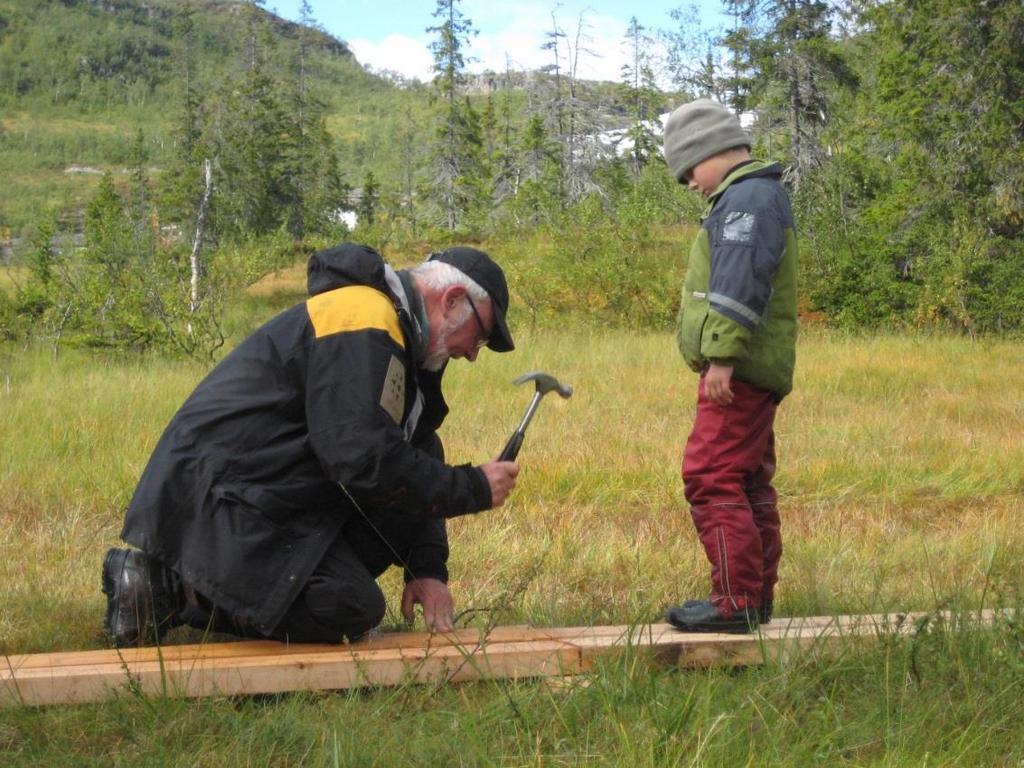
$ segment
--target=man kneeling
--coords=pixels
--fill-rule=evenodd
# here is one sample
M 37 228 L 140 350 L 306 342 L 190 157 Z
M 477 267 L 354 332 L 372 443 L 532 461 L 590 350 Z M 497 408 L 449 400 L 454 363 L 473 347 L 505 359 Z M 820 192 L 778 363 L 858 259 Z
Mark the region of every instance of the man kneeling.
M 103 564 L 103 590 L 108 599 L 105 628 L 113 643 L 120 646 L 156 643 L 167 629 L 182 624 L 238 635 L 294 642 L 336 642 L 357 638 L 381 623 L 386 605 L 376 578 L 393 564 L 405 568 L 402 612 L 410 622 L 417 602 L 431 631 L 453 630 L 453 600 L 448 590 L 446 518 L 501 506 L 516 483 L 517 464 L 493 461 L 478 466 L 446 464 L 437 431 L 448 411 L 440 386 L 448 358 L 474 360 L 483 345 L 501 353 L 514 348 L 506 317 L 510 298 L 502 269 L 483 252 L 467 247 L 449 248 L 410 270 L 393 270 L 369 247 L 346 243 L 314 254 L 308 266 L 309 299 L 269 320 L 212 370 L 175 415 L 154 450 L 128 508 L 122 538 L 137 549 L 110 549 Z

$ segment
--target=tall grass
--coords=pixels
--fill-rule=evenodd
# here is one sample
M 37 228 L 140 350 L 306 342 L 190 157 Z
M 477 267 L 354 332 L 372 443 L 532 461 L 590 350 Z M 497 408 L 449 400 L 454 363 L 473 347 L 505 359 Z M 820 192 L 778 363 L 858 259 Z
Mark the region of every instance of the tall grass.
M 581 685 L 478 683 L 436 691 L 420 688 L 199 702 L 125 700 L 100 706 L 0 712 L 0 754 L 5 764 L 302 765 L 968 765 L 1017 765 L 1024 756 L 1024 732 L 1016 700 L 1024 671 L 1021 627 L 1006 623 L 988 634 L 953 625 L 909 638 L 851 646 L 841 655 L 735 672 L 665 672 L 639 656 L 610 662 Z M 1024 494 L 1024 353 L 1017 342 L 939 337 L 851 336 L 809 330 L 801 339 L 795 392 L 780 407 L 777 425 L 785 545 L 777 615 L 1019 605 L 1024 537 L 1018 519 Z M 666 604 L 707 593 L 707 568 L 682 498 L 677 466 L 692 417 L 696 378 L 683 369 L 669 334 L 567 329 L 520 331 L 515 352 L 452 365 L 446 380 L 452 414 L 442 433 L 450 460 L 479 462 L 498 453 L 533 393 L 509 382 L 524 370 L 545 369 L 576 388 L 570 401 L 547 396 L 525 438 L 519 486 L 505 507 L 450 523 L 452 590 L 467 620 L 560 625 L 658 620 Z M 206 370 L 199 364 L 7 350 L 0 363 L 0 653 L 102 648 L 99 570 L 104 551 L 117 542 L 124 507 L 150 450 L 168 419 Z M 401 591 L 400 573 L 383 579 L 392 607 Z M 193 641 L 188 630 L 178 629 L 169 642 Z

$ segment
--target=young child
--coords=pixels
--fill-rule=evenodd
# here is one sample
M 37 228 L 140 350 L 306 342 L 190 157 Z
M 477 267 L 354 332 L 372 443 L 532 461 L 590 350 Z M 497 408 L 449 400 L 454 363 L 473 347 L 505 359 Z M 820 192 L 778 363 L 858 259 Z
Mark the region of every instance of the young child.
M 677 342 L 687 365 L 701 374 L 695 420 L 685 450 L 682 469 L 685 493 L 696 529 L 711 565 L 711 592 L 708 600 L 691 600 L 668 610 L 666 620 L 684 631 L 745 633 L 770 620 L 782 544 L 776 493 L 771 483 L 776 468 L 773 423 L 777 405 L 792 388 L 797 328 L 797 247 L 790 203 L 781 181 L 782 167 L 752 159 L 750 139 L 734 115 L 715 101 L 700 99 L 676 108 L 667 121 L 664 140 L 665 160 L 678 181 L 709 198 L 699 233 L 691 249 L 677 327 Z

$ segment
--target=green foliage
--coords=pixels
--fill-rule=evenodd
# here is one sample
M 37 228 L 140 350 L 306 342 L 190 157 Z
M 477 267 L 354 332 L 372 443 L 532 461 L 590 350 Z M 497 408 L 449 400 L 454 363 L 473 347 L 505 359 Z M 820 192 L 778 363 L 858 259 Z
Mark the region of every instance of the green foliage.
M 152 18 L 142 14 L 139 6 L 128 6 L 116 17 L 90 3 L 28 2 L 13 0 L 8 3 L 8 22 L 0 32 L 0 99 L 8 102 L 26 96 L 47 98 L 51 104 L 76 104 L 88 109 L 105 109 L 114 104 L 144 104 L 165 80 L 157 63 L 168 56 L 166 10 L 161 8 Z
M 13 299 L 4 291 L 0 291 L 0 342 L 12 342 L 16 337 L 16 328 L 18 324 L 17 307 Z
M 175 20 L 176 51 L 178 78 L 177 112 L 170 131 L 172 146 L 166 165 L 167 171 L 160 202 L 165 218 L 170 221 L 175 221 L 191 231 L 203 192 L 202 164 L 209 152 L 203 141 L 203 102 L 197 81 L 196 36 L 193 5 L 185 0 Z
M 654 67 L 650 51 L 654 41 L 634 15 L 630 20 L 624 43 L 630 51 L 630 60 L 622 67 L 622 80 L 625 94 L 623 98 L 629 109 L 630 125 L 626 135 L 632 144 L 629 154 L 631 168 L 634 178 L 638 178 L 645 165 L 653 159 L 660 156 L 660 141 L 654 130 L 658 119 L 656 109 L 662 99 L 655 80 Z
M 626 252 L 630 262 L 662 259 L 654 232 L 696 219 L 700 205 L 670 189 L 649 121 L 671 97 L 652 87 L 645 27 L 635 18 L 625 33 L 633 53 L 622 84 L 576 81 L 570 35 L 554 27 L 545 46 L 555 62 L 544 73 L 489 75 L 486 94 L 465 76 L 464 49 L 474 31 L 455 0 L 437 2 L 434 51 L 437 77 L 431 85 L 365 72 L 342 44 L 316 29 L 307 4 L 301 26 L 268 15 L 261 4 L 121 0 L 111 3 L 5 0 L 0 11 L 0 225 L 21 239 L 20 256 L 38 252 L 27 238 L 40 210 L 50 211 L 61 270 L 22 286 L 5 325 L 39 322 L 52 339 L 91 301 L 72 301 L 57 289 L 85 267 L 108 283 L 119 264 L 172 261 L 181 285 L 203 195 L 202 161 L 212 160 L 216 175 L 201 250 L 212 271 L 222 249 L 255 247 L 257 252 L 286 234 L 296 242 L 342 236 L 336 213 L 362 201 L 357 236 L 397 251 L 456 241 L 537 242 L 539 253 L 560 254 L 523 266 L 538 300 L 582 307 L 585 317 L 661 323 L 662 309 L 635 312 L 635 274 L 610 254 Z M 930 5 L 904 0 L 848 4 L 839 25 L 836 6 L 810 0 L 758 3 L 727 0 L 731 29 L 717 50 L 692 9 L 672 12 L 679 30 L 668 34 L 677 84 L 758 113 L 752 132 L 758 153 L 783 162 L 793 186 L 802 251 L 802 292 L 807 307 L 843 326 L 949 326 L 968 334 L 1024 329 L 1024 155 L 1020 116 L 1024 99 L 1024 11 L 1019 3 L 944 0 Z M 103 171 L 111 172 L 131 225 L 121 242 L 112 199 L 103 204 L 103 222 L 78 255 L 65 239 L 82 230 Z M 626 129 L 635 151 L 621 158 L 590 145 L 589 135 L 609 128 Z M 79 288 L 101 303 L 103 292 L 85 278 Z M 138 313 L 124 300 L 103 316 Z M 594 237 L 565 237 L 561 229 L 595 231 Z M 152 329 L 136 325 L 124 333 L 147 339 Z M 588 285 L 610 293 L 588 297 Z
M 519 167 L 509 169 L 509 175 L 515 177 L 515 181 L 508 180 L 514 185 L 506 202 L 507 213 L 514 227 L 524 229 L 555 218 L 561 213 L 565 202 L 560 149 L 549 135 L 542 115 L 536 114 L 529 118 L 522 131 L 520 152 L 516 161 L 509 157 L 509 162 Z
M 12 309 L 4 310 L 12 318 L 4 333 L 12 337 L 37 338 L 58 347 L 62 345 L 137 351 L 156 348 L 198 355 L 210 355 L 223 341 L 219 326 L 219 292 L 208 284 L 205 299 L 196 311 L 190 309 L 188 297 L 188 258 L 181 248 L 159 248 L 150 207 L 137 197 L 134 205 L 127 204 L 106 173 L 84 214 L 83 247 L 74 246 L 71 238 L 61 234 L 51 216 L 43 216 L 33 232 L 25 258 L 29 276 L 17 290 Z M 145 189 L 145 178 L 138 177 L 139 188 Z
M 16 287 L 15 295 L 6 312 L 9 324 L 5 336 L 14 337 L 25 334 L 33 325 L 51 332 L 61 324 L 61 319 L 70 308 L 61 288 L 61 277 L 64 267 L 64 258 L 54 246 L 56 226 L 52 213 L 43 213 L 27 236 L 28 250 L 25 256 L 25 263 L 28 270 L 28 279 Z
M 616 325 L 637 328 L 668 328 L 674 320 L 678 305 L 679 291 L 688 245 L 680 234 L 664 234 L 665 206 L 681 190 L 661 168 L 648 168 L 613 213 L 597 196 L 590 195 L 547 224 L 537 227 L 524 244 L 494 247 L 499 250 L 510 249 L 515 255 L 509 258 L 510 281 L 533 321 L 570 316 L 599 326 Z
M 821 143 L 821 134 L 833 115 L 833 103 L 848 89 L 856 86 L 857 78 L 836 42 L 832 27 L 837 6 L 820 0 L 768 0 L 758 3 L 729 0 L 728 4 L 742 23 L 724 39 L 740 71 L 753 73 L 749 78 L 740 77 L 731 81 L 737 105 L 758 111 L 758 123 L 771 132 L 773 124 L 784 129 L 789 180 L 797 191 L 827 156 Z
M 9 0 L 8 25 L 0 31 L 0 70 L 14 73 L 0 85 L 0 101 L 14 108 L 0 121 L 0 169 L 7 182 L 0 191 L 0 224 L 19 230 L 33 217 L 33 206 L 27 200 L 58 184 L 49 178 L 74 164 L 107 170 L 129 164 L 136 126 L 145 124 L 151 163 L 160 169 L 154 191 L 160 204 L 160 220 L 179 223 L 191 232 L 202 187 L 200 173 L 203 157 L 212 158 L 222 142 L 245 146 L 233 154 L 238 155 L 260 143 L 240 130 L 227 136 L 220 130 L 226 95 L 217 92 L 225 84 L 241 87 L 251 59 L 244 32 L 244 20 L 254 17 L 226 3 L 181 3 L 159 0 L 144 3 L 131 0 L 109 4 L 47 2 L 43 6 L 26 0 Z M 274 173 L 256 179 L 275 185 L 268 197 L 280 203 L 290 231 L 297 236 L 327 229 L 329 215 L 344 204 L 347 195 L 334 136 L 328 132 L 327 116 L 359 114 L 370 92 L 394 90 L 361 68 L 342 43 L 311 27 L 302 28 L 253 8 L 273 42 L 272 81 L 260 95 L 256 117 L 276 106 L 287 118 L 263 146 L 273 151 Z M 94 61 L 90 46 L 105 45 L 112 50 L 127 50 L 150 38 L 157 41 L 133 66 L 146 72 L 144 84 L 122 66 L 104 65 L 87 78 L 103 84 L 80 89 L 80 61 Z M 81 214 L 79 200 L 51 193 L 46 203 L 64 206 L 73 217 Z M 258 201 L 231 201 L 224 214 L 240 209 L 260 221 Z M 240 231 L 226 215 L 214 220 L 227 234 Z M 224 187 L 240 196 L 243 180 Z M 145 88 L 146 99 L 132 98 L 133 88 Z M 250 104 L 257 85 L 247 82 Z M 2 92 L 7 83 L 15 84 L 13 92 Z M 274 230 L 279 222 L 271 221 L 264 231 Z M 330 96 L 321 102 L 318 92 Z
M 434 61 L 437 112 L 432 163 L 434 171 L 427 193 L 439 211 L 439 221 L 451 231 L 464 226 L 468 219 L 480 219 L 480 206 L 484 206 L 483 215 L 489 213 L 489 196 L 485 195 L 487 173 L 483 148 L 483 139 L 479 116 L 469 98 L 460 93 L 465 80 L 464 50 L 475 31 L 470 20 L 458 9 L 459 0 L 438 0 L 434 15 L 441 23 L 426 30 L 437 33 L 437 40 L 431 45 Z
M 1018 191 L 1024 178 L 1024 133 L 1018 116 L 1024 108 L 1024 53 L 1017 42 L 1024 33 L 1024 7 L 1014 2 L 983 7 L 965 0 L 952 0 L 927 7 L 909 1 L 874 5 L 866 18 L 872 25 L 851 50 L 868 87 L 847 98 L 837 112 L 843 116 L 828 131 L 834 155 L 801 193 L 798 204 L 807 239 L 804 255 L 805 285 L 812 304 L 840 323 L 850 325 L 910 324 L 948 326 L 970 334 L 1024 329 L 1024 205 Z
M 252 236 L 227 242 L 216 252 L 209 269 L 213 277 L 227 288 L 229 293 L 252 285 L 265 275 L 292 265 L 308 256 L 314 249 L 303 241 L 295 241 L 283 227 L 267 236 L 261 237 Z
M 250 65 L 238 82 L 227 82 L 220 95 L 225 108 L 219 113 L 220 123 L 214 126 L 218 197 L 217 218 L 220 230 L 236 236 L 246 233 L 263 234 L 275 230 L 284 222 L 287 212 L 287 201 L 294 195 L 293 180 L 286 170 L 286 157 L 292 137 L 288 128 L 287 115 L 270 73 L 268 58 L 273 41 L 264 30 L 250 29 Z
M 359 202 L 356 207 L 356 211 L 358 215 L 358 220 L 368 226 L 373 226 L 376 214 L 379 204 L 379 188 L 375 177 L 372 171 L 367 173 L 363 181 Z
M 201 56 L 205 76 L 226 69 L 236 45 L 239 4 L 218 2 L 180 3 L 175 0 L 122 0 L 112 3 L 95 3 L 82 0 L 6 0 L 0 30 L 0 100 L 60 104 L 86 111 L 107 110 L 119 104 L 163 105 L 178 86 L 172 60 L 180 41 L 182 12 L 191 18 L 194 51 Z M 351 67 L 351 54 L 344 45 L 321 32 L 308 30 L 328 55 L 359 80 L 359 66 Z M 298 26 L 275 18 L 275 33 L 290 47 L 294 47 Z

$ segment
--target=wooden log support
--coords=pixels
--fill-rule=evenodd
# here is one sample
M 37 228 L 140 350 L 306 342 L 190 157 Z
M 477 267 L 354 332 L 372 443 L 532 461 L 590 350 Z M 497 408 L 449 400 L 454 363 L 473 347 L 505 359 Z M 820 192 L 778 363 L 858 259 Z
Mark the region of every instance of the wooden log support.
M 996 619 L 992 610 L 970 615 L 898 614 L 776 619 L 755 634 L 742 635 L 682 633 L 665 624 L 563 628 L 497 627 L 485 634 L 472 628 L 438 636 L 419 632 L 387 634 L 349 645 L 286 645 L 268 640 L 24 655 L 0 656 L 0 706 L 96 702 L 126 695 L 198 697 L 399 685 L 407 682 L 436 684 L 481 679 L 512 679 L 573 676 L 592 670 L 599 659 L 625 652 L 651 653 L 662 664 L 682 667 L 745 666 L 785 660 L 796 653 L 825 651 L 843 639 L 916 631 L 920 622 L 929 618 L 988 626 Z

